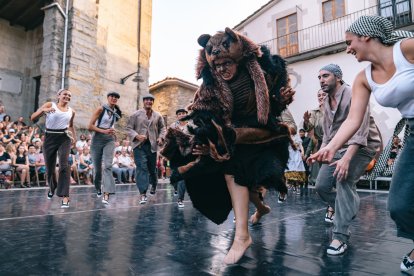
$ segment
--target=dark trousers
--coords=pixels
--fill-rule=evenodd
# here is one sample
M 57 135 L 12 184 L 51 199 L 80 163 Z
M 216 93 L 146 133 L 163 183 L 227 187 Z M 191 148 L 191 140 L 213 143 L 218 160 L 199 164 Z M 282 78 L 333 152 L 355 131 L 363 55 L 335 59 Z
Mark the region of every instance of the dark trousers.
M 157 152 L 153 153 L 151 150 L 151 145 L 148 140 L 145 143 L 139 146 L 134 148 L 133 153 L 134 151 L 134 157 L 136 165 L 136 169 L 135 178 L 137 187 L 139 190 L 140 194 L 146 194 L 150 183 L 152 185 L 152 189 L 155 190 L 157 185 L 156 164 Z
M 48 183 L 50 191 L 60 197 L 69 196 L 70 176 L 69 156 L 71 145 L 71 141 L 69 137 L 64 133 L 46 133 L 43 147 L 43 151 L 46 167 L 46 171 Z M 59 157 L 59 179 L 57 179 L 56 172 L 56 162 L 57 154 Z
M 388 207 L 391 217 L 397 225 L 397 236 L 414 240 L 414 119 L 409 119 L 408 123 L 410 127 L 410 134 L 406 139 L 404 147 L 399 157 L 395 166 L 390 188 L 388 202 Z

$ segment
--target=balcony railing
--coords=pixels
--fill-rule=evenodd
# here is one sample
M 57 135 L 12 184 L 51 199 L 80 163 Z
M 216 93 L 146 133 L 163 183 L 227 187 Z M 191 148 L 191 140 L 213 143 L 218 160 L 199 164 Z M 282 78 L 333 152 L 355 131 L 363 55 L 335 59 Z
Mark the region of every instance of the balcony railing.
M 334 45 L 344 42 L 344 34 L 349 25 L 362 15 L 380 15 L 389 19 L 394 25 L 396 29 L 413 24 L 411 13 L 410 0 L 402 1 L 393 6 L 391 0 L 389 5 L 385 4 L 381 4 L 381 6 L 375 6 L 349 14 L 333 20 L 310 27 L 260 43 L 260 44 L 268 47 L 273 54 L 278 54 L 284 57 L 288 57 L 297 55 Z

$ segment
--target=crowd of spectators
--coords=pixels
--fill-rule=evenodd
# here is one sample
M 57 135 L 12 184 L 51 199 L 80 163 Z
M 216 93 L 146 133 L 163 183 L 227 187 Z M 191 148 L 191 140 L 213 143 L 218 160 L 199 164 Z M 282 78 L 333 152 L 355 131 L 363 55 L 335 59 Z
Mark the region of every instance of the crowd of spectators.
M 45 174 L 46 170 L 42 147 L 45 135 L 43 129 L 36 124 L 30 124 L 28 119 L 26 122 L 23 116 L 14 121 L 10 116 L 6 114 L 4 106 L 0 106 L 0 188 L 23 188 L 40 185 L 46 186 Z M 71 184 L 79 184 L 92 185 L 93 167 L 90 152 L 90 148 L 92 136 L 89 132 L 82 132 L 79 137 L 69 157 L 69 162 L 71 170 Z M 131 147 L 128 139 L 123 139 L 121 143 L 117 142 L 114 154 L 113 165 L 113 172 L 116 183 L 125 183 L 134 181 L 135 171 L 136 167 L 134 161 Z M 59 167 L 59 159 L 56 166 Z

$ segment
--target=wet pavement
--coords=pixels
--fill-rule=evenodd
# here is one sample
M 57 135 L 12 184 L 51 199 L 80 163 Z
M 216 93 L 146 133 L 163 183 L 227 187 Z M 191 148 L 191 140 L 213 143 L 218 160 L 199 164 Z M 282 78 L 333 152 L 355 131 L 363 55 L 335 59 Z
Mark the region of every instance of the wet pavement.
M 399 268 L 402 256 L 413 248 L 412 242 L 396 237 L 396 229 L 386 210 L 387 193 L 360 192 L 361 206 L 359 215 L 352 225 L 352 233 L 349 249 L 343 256 L 328 257 L 325 250 L 329 244 L 332 226 L 324 222 L 325 206 L 311 188 L 303 195 L 289 194 L 284 204 L 278 204 L 276 194 L 270 192 L 265 200 L 272 208 L 271 213 L 263 218 L 261 224 L 249 227 L 254 242 L 239 263 L 232 266 L 225 266 L 222 261 L 231 244 L 234 233 L 233 215 L 231 214 L 226 222 L 218 226 L 207 220 L 192 207 L 187 195 L 184 208 L 178 208 L 171 185 L 165 182 L 160 184 L 156 196 L 150 197 L 147 205 L 139 205 L 136 185 L 117 185 L 117 194 L 110 198 L 111 204 L 105 207 L 96 196 L 92 186 L 75 187 L 71 188 L 71 200 L 69 209 L 60 209 L 60 199 L 55 196 L 51 201 L 46 198 L 47 189 L 39 188 L 0 191 L 0 275 L 359 275 L 401 275 Z M 255 209 L 250 205 L 251 215 Z

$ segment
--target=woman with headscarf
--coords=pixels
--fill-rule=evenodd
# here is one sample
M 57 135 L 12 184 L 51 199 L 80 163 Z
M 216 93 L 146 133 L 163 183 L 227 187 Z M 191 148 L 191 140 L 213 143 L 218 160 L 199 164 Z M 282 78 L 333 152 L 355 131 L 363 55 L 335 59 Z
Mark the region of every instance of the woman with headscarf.
M 120 94 L 113 91 L 107 94 L 107 103 L 97 108 L 93 114 L 88 127 L 89 131 L 94 131 L 91 147 L 92 159 L 94 166 L 94 182 L 98 197 L 101 197 L 102 193 L 101 187 L 103 182 L 103 186 L 104 198 L 102 199 L 102 203 L 109 204 L 109 195 L 115 193 L 115 182 L 112 173 L 112 164 L 115 146 L 115 132 L 114 125 L 122 116 L 121 110 L 117 104 Z M 102 160 L 104 165 L 103 181 L 102 180 Z
M 390 187 L 388 205 L 391 217 L 397 225 L 397 235 L 414 241 L 414 186 L 412 182 L 414 178 L 414 58 L 414 39 L 404 39 L 410 37 L 414 37 L 413 33 L 402 31 L 393 31 L 393 26 L 391 22 L 381 16 L 361 16 L 347 29 L 346 34 L 347 53 L 354 55 L 359 62 L 366 61 L 372 62 L 358 74 L 353 84 L 352 103 L 349 116 L 329 144 L 310 157 L 313 160 L 328 162 L 332 159 L 335 153 L 357 130 L 361 124 L 371 93 L 382 106 L 397 108 L 401 113 L 403 118 L 407 118 L 407 125 L 410 129 L 410 134 L 405 141 L 405 145 L 397 162 Z M 404 256 L 400 266 L 401 271 L 407 271 L 414 268 L 414 249 Z
M 70 175 L 69 157 L 71 145 L 75 145 L 76 141 L 75 140 L 76 134 L 73 125 L 75 115 L 75 111 L 68 105 L 71 99 L 71 92 L 67 89 L 60 89 L 57 93 L 57 103 L 51 102 L 47 102 L 41 106 L 38 110 L 31 115 L 31 120 L 35 121 L 39 118 L 44 115 L 46 116 L 46 134 L 43 146 L 43 150 L 46 166 L 47 178 L 49 186 L 49 190 L 47 196 L 51 200 L 56 191 L 57 196 L 63 197 L 61 205 L 61 208 L 69 208 L 69 197 Z M 57 177 L 55 171 L 57 154 L 59 159 L 59 177 Z

